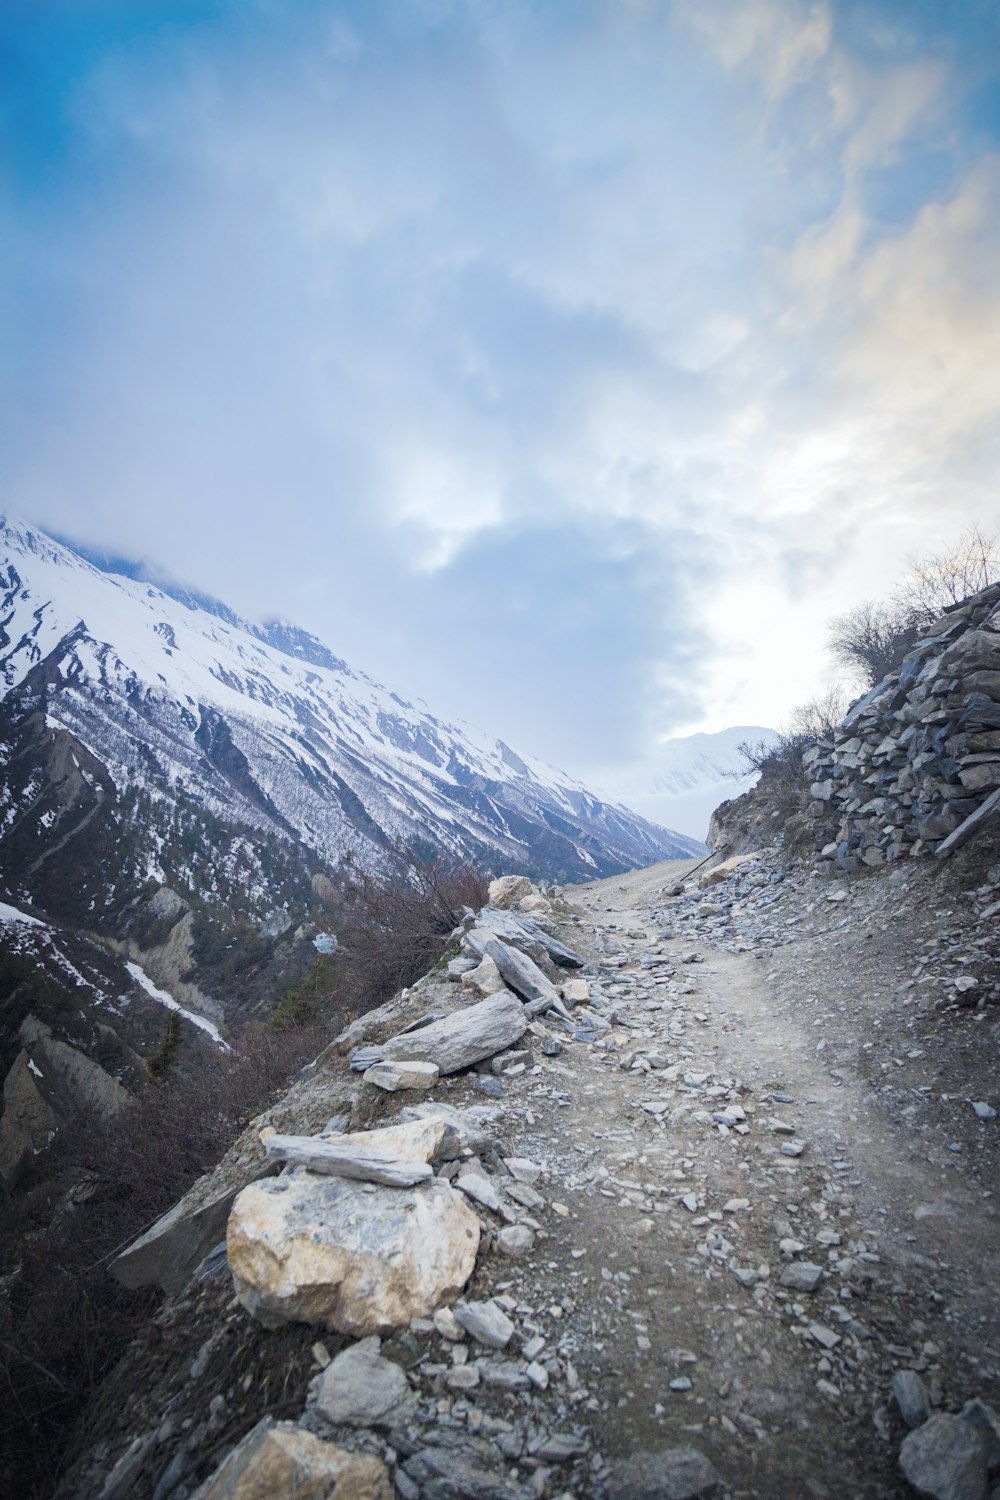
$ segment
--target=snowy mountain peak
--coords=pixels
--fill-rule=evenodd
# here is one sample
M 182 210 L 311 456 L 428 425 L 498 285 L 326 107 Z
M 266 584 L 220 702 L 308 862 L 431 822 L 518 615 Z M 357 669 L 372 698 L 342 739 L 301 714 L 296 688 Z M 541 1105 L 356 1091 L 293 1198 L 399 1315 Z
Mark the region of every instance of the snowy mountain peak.
M 282 620 L 251 625 L 221 603 L 154 578 L 150 569 L 98 554 L 87 555 L 21 521 L 0 524 L 4 549 L 0 579 L 0 728 L 9 746 L 45 729 L 45 754 L 90 779 L 76 802 L 76 814 L 106 821 L 109 809 L 140 797 L 148 829 L 134 840 L 137 878 L 186 882 L 176 849 L 195 843 L 193 833 L 177 834 L 176 823 L 201 818 L 301 847 L 321 866 L 336 864 L 348 850 L 364 861 L 378 860 L 388 845 L 421 848 L 563 880 L 583 878 L 698 851 L 696 843 L 653 825 L 621 806 L 602 802 L 577 781 L 467 725 L 447 724 L 351 668 L 311 635 Z M 9 785 L 0 842 L 0 870 L 46 869 L 57 823 L 64 841 L 72 829 L 66 808 L 44 829 L 30 808 L 31 777 L 22 799 Z M 23 882 L 13 895 L 40 896 Z

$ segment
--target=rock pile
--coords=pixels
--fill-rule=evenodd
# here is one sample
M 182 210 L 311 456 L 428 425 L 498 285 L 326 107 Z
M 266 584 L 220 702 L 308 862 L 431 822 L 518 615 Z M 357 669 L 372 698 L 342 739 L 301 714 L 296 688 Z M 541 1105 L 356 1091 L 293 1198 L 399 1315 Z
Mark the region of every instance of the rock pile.
M 803 755 L 803 764 L 812 778 L 809 820 L 821 868 L 842 873 L 929 851 L 943 858 L 1000 817 L 1000 585 L 995 585 L 945 613 L 928 628 L 900 668 L 855 703 L 833 736 L 819 741 Z

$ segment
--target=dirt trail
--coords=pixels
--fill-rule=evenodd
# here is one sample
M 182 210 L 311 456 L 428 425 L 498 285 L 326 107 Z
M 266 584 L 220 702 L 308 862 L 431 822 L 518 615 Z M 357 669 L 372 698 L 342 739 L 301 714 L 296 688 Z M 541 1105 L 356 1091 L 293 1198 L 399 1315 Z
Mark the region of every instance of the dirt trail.
M 951 1407 L 974 1395 L 996 1401 L 1000 1243 L 991 1193 L 957 1173 L 958 1156 L 921 1136 L 915 1150 L 911 1117 L 887 1114 L 862 1068 L 870 1060 L 858 1036 L 877 1035 L 880 997 L 860 987 L 853 1007 L 827 1011 L 821 958 L 807 943 L 731 954 L 672 935 L 665 893 L 694 861 L 655 867 L 566 892 L 579 921 L 567 933 L 613 975 L 604 997 L 621 998 L 620 1021 L 594 1046 L 571 1043 L 535 1087 L 521 1150 L 547 1166 L 545 1190 L 558 1215 L 531 1299 L 554 1306 L 573 1361 L 595 1445 L 611 1461 L 692 1441 L 711 1457 L 734 1494 L 759 1497 L 908 1495 L 895 1462 L 904 1427 L 887 1398 L 892 1371 L 907 1366 L 921 1371 L 935 1399 Z

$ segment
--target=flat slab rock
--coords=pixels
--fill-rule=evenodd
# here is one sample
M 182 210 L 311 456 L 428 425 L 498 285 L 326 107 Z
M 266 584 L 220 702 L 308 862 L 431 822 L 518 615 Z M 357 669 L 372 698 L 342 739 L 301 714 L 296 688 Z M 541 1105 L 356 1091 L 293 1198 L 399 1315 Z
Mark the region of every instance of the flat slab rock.
M 215 1472 L 196 1492 L 191 1500 L 260 1500 L 264 1497 L 302 1497 L 309 1500 L 393 1500 L 394 1492 L 385 1464 L 377 1457 L 350 1453 L 293 1424 L 264 1418 L 234 1449 Z
M 723 1487 L 721 1478 L 707 1457 L 693 1446 L 685 1445 L 674 1448 L 636 1454 L 613 1465 L 608 1488 L 608 1500 L 700 1500 L 720 1494 Z
M 443 1076 L 468 1067 L 503 1050 L 519 1040 L 527 1028 L 528 1018 L 516 996 L 506 989 L 481 1001 L 455 1012 L 416 1031 L 390 1038 L 382 1050 L 387 1063 L 397 1059 L 425 1061 L 436 1065 Z
M 228 1224 L 227 1251 L 237 1297 L 267 1327 L 300 1320 L 360 1337 L 401 1327 L 456 1299 L 473 1272 L 480 1238 L 479 1219 L 463 1198 L 440 1178 L 411 1189 L 372 1186 L 307 1173 L 263 1182 L 244 1190 L 237 1198 Z

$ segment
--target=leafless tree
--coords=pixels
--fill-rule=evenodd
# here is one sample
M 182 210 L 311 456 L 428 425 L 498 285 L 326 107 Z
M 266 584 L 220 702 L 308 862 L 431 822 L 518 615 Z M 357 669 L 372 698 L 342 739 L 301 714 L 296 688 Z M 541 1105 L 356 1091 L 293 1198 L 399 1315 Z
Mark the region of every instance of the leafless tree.
M 898 670 L 904 656 L 915 642 L 920 625 L 912 608 L 893 599 L 887 602 L 868 600 L 831 621 L 828 646 L 835 659 L 867 688 L 882 680 L 892 672 Z

